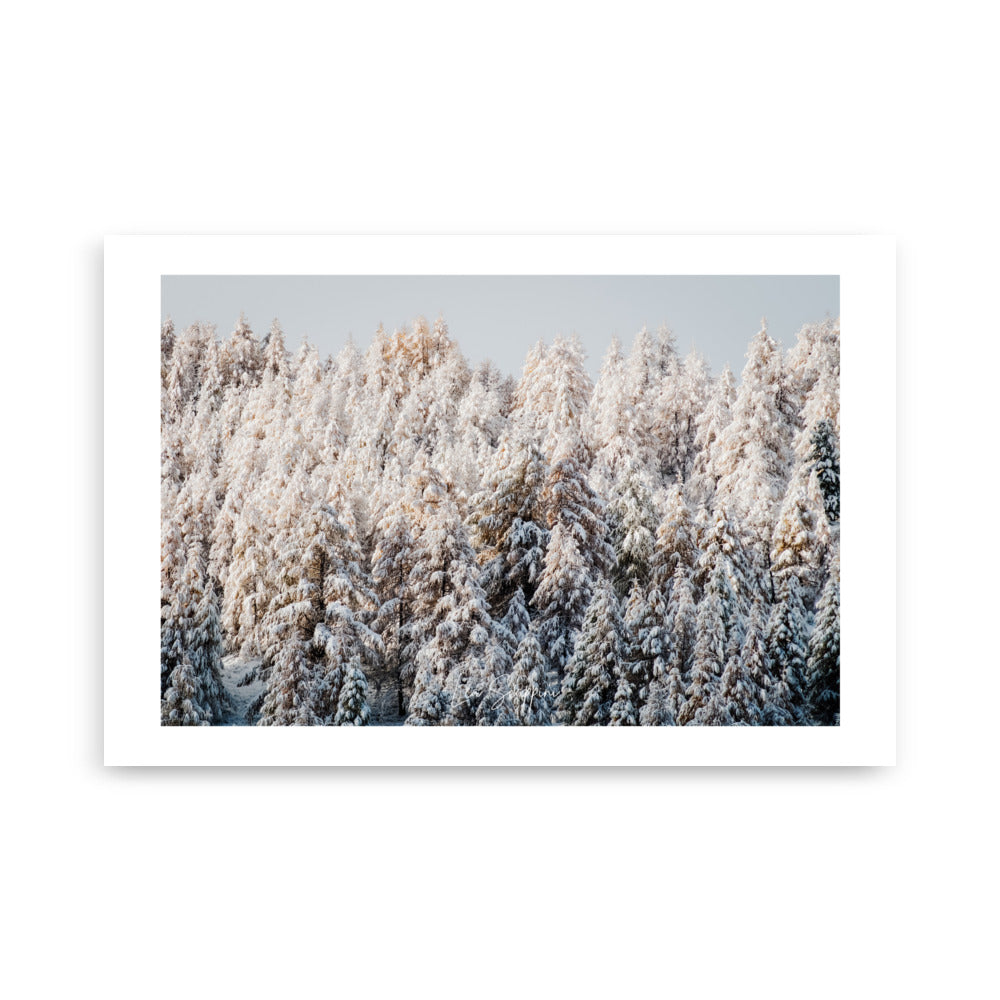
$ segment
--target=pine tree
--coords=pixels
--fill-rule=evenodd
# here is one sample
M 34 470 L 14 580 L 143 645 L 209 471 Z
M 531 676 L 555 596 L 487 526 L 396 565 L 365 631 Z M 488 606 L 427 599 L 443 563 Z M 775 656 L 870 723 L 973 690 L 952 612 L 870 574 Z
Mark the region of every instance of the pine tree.
M 538 629 L 538 640 L 549 667 L 560 678 L 574 649 L 576 637 L 593 594 L 594 583 L 576 540 L 570 530 L 558 521 L 552 531 L 546 553 L 542 579 L 533 599 L 533 605 L 539 610 Z
M 762 323 L 762 329 L 751 341 L 730 421 L 720 439 L 716 465 L 718 480 L 715 503 L 726 507 L 734 518 L 746 524 L 762 547 L 769 543 L 791 470 L 793 457 L 791 442 L 796 423 L 794 400 L 784 373 L 780 349 Z
M 648 690 L 654 681 L 665 681 L 668 675 L 671 644 L 667 623 L 667 608 L 659 589 L 654 587 L 645 593 L 637 583 L 633 588 L 626 608 L 625 623 L 627 642 L 626 657 L 628 677 L 633 687 L 633 701 L 637 709 L 641 710 L 647 698 Z
M 444 690 L 441 676 L 433 664 L 433 653 L 428 646 L 418 658 L 413 694 L 409 702 L 408 714 L 405 721 L 405 725 L 442 725 L 449 716 L 449 702 Z
M 618 677 L 614 700 L 611 706 L 607 725 L 618 726 L 633 726 L 638 725 L 638 714 L 634 702 L 634 691 L 631 683 L 625 673 L 621 673 Z
M 811 468 L 817 480 L 823 497 L 824 509 L 828 521 L 831 525 L 839 522 L 840 504 L 840 480 L 839 457 L 834 428 L 830 420 L 822 420 L 817 425 L 811 439 L 812 447 L 810 457 L 812 464 Z
M 667 606 L 666 620 L 670 625 L 671 645 L 667 671 L 668 705 L 679 725 L 682 710 L 687 698 L 687 690 L 689 674 L 689 665 L 693 657 L 698 632 L 697 621 L 697 607 L 690 572 L 682 566 L 678 566 L 673 579 Z
M 255 336 L 245 316 L 241 314 L 229 340 L 220 348 L 220 367 L 224 384 L 240 391 L 256 384 L 259 380 L 263 362 L 259 342 Z
M 376 530 L 371 573 L 378 600 L 378 607 L 375 628 L 381 635 L 385 650 L 386 664 L 397 690 L 397 710 L 400 717 L 405 714 L 404 686 L 412 680 L 413 666 L 403 658 L 410 597 L 408 583 L 413 564 L 413 538 L 411 528 L 411 517 L 406 503 L 401 498 L 391 505 L 380 520 Z
M 805 601 L 811 604 L 814 597 L 816 582 L 822 557 L 822 553 L 817 533 L 817 515 L 801 483 L 793 480 L 781 509 L 771 544 L 771 572 L 776 588 L 780 588 L 787 576 L 793 575 L 797 577 Z
M 520 643 L 526 636 L 531 626 L 530 616 L 526 604 L 525 598 L 522 590 L 518 588 L 514 593 L 508 606 L 507 612 L 501 622 L 504 632 L 511 646 L 509 651 L 512 657 Z
M 807 667 L 807 686 L 809 703 L 814 719 L 821 725 L 839 725 L 840 707 L 840 590 L 838 575 L 832 573 L 825 586 L 817 608 L 815 628 L 809 641 Z
M 587 610 L 573 654 L 567 666 L 556 707 L 562 723 L 568 725 L 605 725 L 609 722 L 612 705 L 619 687 L 619 682 L 624 676 L 624 627 L 617 598 L 609 585 L 603 584 L 596 592 Z
M 509 679 L 509 695 L 514 716 L 520 725 L 549 725 L 552 719 L 553 709 L 552 698 L 546 674 L 546 662 L 534 631 L 528 631 L 518 645 L 514 661 L 513 671 Z
M 194 607 L 192 627 L 184 637 L 185 652 L 200 685 L 203 704 L 210 710 L 213 724 L 220 723 L 229 707 L 229 700 L 222 683 L 222 635 L 219 621 L 218 602 L 214 589 L 203 569 L 199 566 L 199 572 L 189 591 Z
M 371 720 L 371 714 L 367 699 L 368 689 L 367 680 L 361 666 L 360 656 L 353 656 L 340 691 L 334 725 L 341 726 L 347 725 L 356 726 L 368 725 Z
M 696 419 L 696 430 L 694 442 L 695 457 L 687 487 L 687 493 L 690 500 L 696 504 L 710 504 L 713 498 L 718 477 L 717 470 L 718 454 L 724 433 L 732 418 L 732 410 L 737 394 L 736 380 L 727 364 L 716 382 L 709 403 Z
M 749 609 L 752 594 L 759 588 L 759 573 L 739 531 L 738 524 L 725 507 L 720 505 L 713 512 L 700 538 L 700 552 L 694 578 L 696 586 L 704 591 L 714 575 L 721 574 L 733 596 L 738 614 L 745 614 Z
M 788 575 L 781 598 L 772 611 L 767 626 L 766 643 L 774 680 L 770 690 L 770 702 L 779 714 L 784 713 L 788 724 L 804 724 L 807 720 L 805 685 L 808 625 L 797 578 L 793 575 Z
M 676 572 L 679 567 L 689 571 L 698 566 L 699 554 L 696 529 L 693 516 L 684 498 L 683 491 L 679 484 L 674 484 L 667 493 L 664 515 L 657 529 L 652 562 L 652 583 L 666 593 Z
M 181 575 L 168 595 L 169 603 L 161 606 L 161 683 L 162 717 L 165 724 L 217 724 L 222 720 L 229 703 L 222 684 L 222 640 L 215 594 L 205 572 L 203 551 L 195 538 L 186 548 L 187 556 Z M 191 708 L 179 707 L 189 700 Z M 167 539 L 174 538 L 173 532 L 168 532 Z
M 613 581 L 619 596 L 627 596 L 634 582 L 645 585 L 649 579 L 654 551 L 654 534 L 657 529 L 657 517 L 650 491 L 642 478 L 637 465 L 633 463 L 628 468 L 624 477 L 613 488 L 606 510 L 609 539 L 615 551 L 615 565 Z
M 211 710 L 204 702 L 204 693 L 201 687 L 199 676 L 193 667 L 187 653 L 183 652 L 179 662 L 170 674 L 168 686 L 161 701 L 161 725 L 211 725 L 213 718 Z
M 543 493 L 543 500 L 549 527 L 554 530 L 559 524 L 573 536 L 586 563 L 589 576 L 595 581 L 605 577 L 613 567 L 615 558 L 614 550 L 607 537 L 605 504 L 588 483 L 585 466 L 586 455 L 580 437 L 568 430 L 561 438 L 553 459 Z
M 595 385 L 590 404 L 588 438 L 595 457 L 593 471 L 595 485 L 606 491 L 609 485 L 619 481 L 629 464 L 635 460 L 635 445 L 636 419 L 635 408 L 629 394 L 624 359 L 617 338 L 613 338 L 604 360 L 598 381 Z
M 470 498 L 471 539 L 479 551 L 479 560 L 483 567 L 483 582 L 494 614 L 502 614 L 515 591 L 520 589 L 530 602 L 541 576 L 549 533 L 542 504 L 542 493 L 547 475 L 547 466 L 539 450 L 524 439 L 504 435 L 486 472 L 483 489 Z
M 728 659 L 727 650 L 730 643 L 730 632 L 733 608 L 733 597 L 724 573 L 718 569 L 710 580 L 703 598 L 698 607 L 696 628 L 697 636 L 693 653 L 689 684 L 686 694 L 686 700 L 678 720 L 681 725 L 693 723 L 702 724 L 698 716 L 699 711 L 708 707 L 715 694 Z
M 671 695 L 668 682 L 663 679 L 657 679 L 651 683 L 646 700 L 639 713 L 639 724 L 643 726 L 669 726 L 676 725 L 676 715 L 671 707 Z
M 739 655 L 732 655 L 728 661 L 715 696 L 708 710 L 700 720 L 701 724 L 744 725 L 761 725 L 767 698 L 767 688 L 769 676 L 763 639 L 763 613 L 761 600 L 757 598 L 754 603 L 743 645 Z

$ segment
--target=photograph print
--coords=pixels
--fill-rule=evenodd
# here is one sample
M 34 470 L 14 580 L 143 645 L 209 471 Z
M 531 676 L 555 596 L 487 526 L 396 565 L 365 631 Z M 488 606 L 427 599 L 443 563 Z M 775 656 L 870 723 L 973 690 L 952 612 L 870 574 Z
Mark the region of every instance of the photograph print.
M 165 726 L 836 726 L 840 724 L 840 285 L 834 276 L 332 277 L 164 275 L 161 282 L 161 575 L 160 722 Z

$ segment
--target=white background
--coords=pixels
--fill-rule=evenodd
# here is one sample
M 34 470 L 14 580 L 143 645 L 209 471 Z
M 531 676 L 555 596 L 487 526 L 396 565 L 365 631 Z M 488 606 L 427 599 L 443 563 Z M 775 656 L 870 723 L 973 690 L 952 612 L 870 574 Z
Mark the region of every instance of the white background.
M 947 10 L 871 1 L 813 8 L 787 3 L 599 7 L 513 3 L 487 10 L 464 4 L 356 5 L 345 16 L 288 2 L 262 16 L 252 5 L 21 4 L 5 16 L 3 161 L 5 640 L 3 663 L 5 991 L 15 996 L 300 996 L 305 991 L 458 996 L 671 994 L 689 996 L 984 996 L 995 987 L 987 959 L 994 944 L 996 751 L 995 535 L 992 493 L 998 220 L 993 96 L 999 81 L 986 5 L 955 2 Z M 897 233 L 899 240 L 901 555 L 898 580 L 901 614 L 898 767 L 884 770 L 415 772 L 103 770 L 102 765 L 101 239 L 106 232 L 424 232 Z M 894 512 L 872 496 L 872 514 L 892 532 Z

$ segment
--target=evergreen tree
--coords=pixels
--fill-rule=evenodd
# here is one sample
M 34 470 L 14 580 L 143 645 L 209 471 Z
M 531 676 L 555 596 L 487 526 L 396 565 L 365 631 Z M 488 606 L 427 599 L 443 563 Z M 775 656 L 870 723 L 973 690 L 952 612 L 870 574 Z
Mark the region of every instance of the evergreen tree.
M 637 584 L 633 588 L 626 610 L 625 621 L 627 641 L 626 659 L 628 676 L 633 688 L 633 702 L 640 711 L 646 701 L 648 690 L 654 680 L 665 681 L 668 675 L 671 646 L 667 623 L 667 608 L 659 589 L 654 587 L 646 593 Z
M 823 498 L 824 510 L 828 521 L 831 525 L 839 522 L 840 504 L 840 480 L 839 457 L 834 428 L 830 420 L 822 420 L 817 425 L 811 439 L 812 447 L 810 458 L 812 462 L 811 468 L 817 479 Z
M 657 529 L 652 564 L 652 583 L 666 593 L 676 572 L 679 567 L 689 571 L 698 566 L 699 554 L 696 528 L 691 511 L 686 502 L 680 484 L 674 484 L 667 493 L 664 515 Z
M 170 674 L 167 687 L 161 701 L 161 725 L 211 725 L 213 718 L 211 710 L 205 703 L 199 676 L 192 665 L 189 656 L 184 651 L 177 665 Z
M 639 724 L 643 726 L 663 726 L 676 725 L 676 716 L 670 706 L 671 696 L 668 682 L 663 679 L 656 679 L 651 683 L 646 700 L 639 713 Z
M 409 578 L 413 565 L 413 538 L 411 530 L 411 519 L 406 502 L 401 499 L 391 505 L 380 520 L 376 530 L 371 573 L 378 600 L 375 628 L 381 635 L 385 651 L 386 663 L 397 691 L 397 711 L 400 716 L 405 714 L 404 686 L 412 679 L 412 665 L 403 658 L 407 623 L 409 619 Z
M 519 589 L 530 602 L 542 573 L 546 546 L 549 534 L 542 505 L 542 493 L 547 475 L 547 467 L 540 451 L 526 440 L 504 436 L 487 470 L 483 488 L 470 499 L 470 520 L 472 540 L 479 550 L 479 559 L 483 567 L 483 582 L 494 614 L 502 614 L 514 593 Z
M 433 654 L 429 646 L 418 658 L 413 694 L 409 702 L 408 714 L 405 721 L 406 725 L 442 725 L 449 717 L 449 702 L 445 693 L 441 676 L 433 663 Z
M 645 585 L 649 579 L 654 551 L 654 533 L 657 529 L 657 517 L 650 491 L 643 481 L 637 466 L 633 462 L 623 477 L 613 488 L 606 510 L 609 538 L 615 553 L 614 584 L 619 595 L 626 596 L 634 583 Z
M 513 671 L 509 679 L 509 695 L 514 715 L 519 725 L 548 725 L 552 720 L 553 709 L 552 698 L 546 674 L 546 662 L 534 631 L 528 631 L 518 645 L 515 657 Z
M 817 608 L 816 624 L 809 641 L 807 667 L 808 689 L 808 698 L 814 719 L 821 725 L 839 725 L 840 707 L 840 593 L 839 580 L 836 574 L 831 574 L 825 586 Z
M 367 680 L 361 666 L 360 656 L 353 656 L 340 691 L 334 724 L 340 726 L 346 725 L 357 726 L 369 725 L 371 719 L 371 714 L 367 699 L 368 689 Z
M 580 438 L 568 430 L 563 436 L 553 458 L 543 495 L 549 527 L 554 530 L 557 524 L 572 534 L 586 563 L 588 574 L 595 581 L 605 577 L 614 565 L 614 550 L 607 538 L 604 503 L 588 482 L 585 469 L 585 452 Z
M 751 341 L 730 421 L 720 439 L 716 468 L 719 477 L 715 503 L 726 507 L 737 520 L 745 522 L 760 546 L 766 546 L 770 539 L 791 470 L 793 456 L 791 443 L 796 424 L 794 402 L 783 369 L 780 349 L 762 323 L 762 329 Z
M 696 628 L 697 636 L 693 652 L 689 686 L 686 692 L 686 699 L 678 720 L 682 726 L 692 723 L 701 724 L 702 720 L 697 717 L 700 710 L 707 708 L 715 694 L 728 659 L 727 650 L 729 645 L 733 605 L 732 593 L 725 576 L 721 570 L 716 570 L 698 607 Z
M 708 405 L 697 417 L 694 444 L 695 457 L 690 478 L 687 485 L 687 493 L 690 500 L 696 504 L 711 504 L 714 495 L 717 479 L 717 456 L 724 433 L 732 418 L 732 409 L 738 392 L 735 379 L 728 364 L 716 382 Z
M 784 721 L 790 724 L 804 724 L 807 720 L 805 685 L 808 625 L 797 578 L 790 574 L 786 579 L 782 596 L 773 609 L 767 625 L 766 643 L 774 680 L 770 690 L 770 701 L 776 711 L 785 716 Z
M 609 485 L 619 481 L 629 464 L 635 461 L 636 412 L 628 388 L 625 363 L 617 338 L 613 338 L 603 362 L 599 379 L 595 385 L 590 404 L 589 437 L 591 449 L 595 456 L 593 470 L 595 485 L 606 491 Z
M 763 633 L 763 618 L 762 603 L 758 597 L 754 604 L 741 652 L 729 658 L 713 702 L 700 720 L 700 724 L 745 725 L 760 725 L 766 704 L 769 679 Z
M 594 583 L 574 536 L 563 523 L 557 522 L 553 529 L 546 552 L 543 575 L 532 602 L 539 612 L 538 629 L 538 641 L 551 670 L 560 678 L 574 649 L 576 637 L 593 594 Z
M 531 623 L 523 592 L 519 587 L 514 593 L 508 606 L 508 610 L 501 623 L 504 633 L 511 645 L 510 652 L 512 656 L 520 643 L 525 637 L 530 629 Z
M 817 531 L 817 516 L 801 483 L 793 480 L 781 509 L 771 545 L 771 573 L 776 587 L 780 588 L 788 574 L 797 576 L 804 600 L 811 604 L 814 598 L 816 582 L 822 557 Z
M 618 691 L 620 680 L 625 677 L 624 664 L 624 627 L 617 599 L 611 587 L 604 583 L 596 592 L 587 610 L 573 654 L 567 666 L 556 707 L 562 723 L 568 725 L 606 725 L 610 719 L 612 704 Z
M 668 696 L 671 711 L 680 724 L 681 711 L 687 698 L 687 687 L 689 675 L 689 665 L 693 656 L 698 632 L 696 600 L 690 574 L 683 566 L 679 566 L 674 575 L 668 600 L 666 620 L 669 624 L 671 637 L 671 648 L 668 661 Z
M 619 675 L 615 692 L 615 696 L 610 709 L 608 724 L 614 726 L 633 726 L 638 725 L 638 712 L 634 704 L 634 690 L 626 674 L 624 672 Z

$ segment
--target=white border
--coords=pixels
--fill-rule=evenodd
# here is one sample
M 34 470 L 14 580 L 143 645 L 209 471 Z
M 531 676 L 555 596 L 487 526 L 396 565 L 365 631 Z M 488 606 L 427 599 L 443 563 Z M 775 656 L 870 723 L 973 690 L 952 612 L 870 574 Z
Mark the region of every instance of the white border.
M 116 236 L 105 239 L 105 623 L 104 763 L 110 765 L 894 765 L 896 752 L 896 687 L 895 240 L 890 237 L 443 236 L 239 237 Z M 159 358 L 160 282 L 162 274 L 512 274 L 839 274 L 841 278 L 842 350 L 842 725 L 837 728 L 409 728 L 177 728 L 159 726 L 158 672 L 159 599 Z

